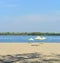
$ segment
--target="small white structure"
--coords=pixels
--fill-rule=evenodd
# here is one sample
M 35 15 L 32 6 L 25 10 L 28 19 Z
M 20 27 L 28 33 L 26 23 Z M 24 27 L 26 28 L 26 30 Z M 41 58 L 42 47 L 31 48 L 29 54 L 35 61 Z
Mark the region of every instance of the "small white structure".
M 41 40 L 45 40 L 47 38 L 38 36 L 34 39 Z
M 32 45 L 30 46 L 39 46 L 39 44 L 37 43 L 33 43 L 34 39 L 32 38 L 31 38 L 28 40 L 32 42 Z
M 35 39 L 31 38 L 28 40 L 32 41 Z

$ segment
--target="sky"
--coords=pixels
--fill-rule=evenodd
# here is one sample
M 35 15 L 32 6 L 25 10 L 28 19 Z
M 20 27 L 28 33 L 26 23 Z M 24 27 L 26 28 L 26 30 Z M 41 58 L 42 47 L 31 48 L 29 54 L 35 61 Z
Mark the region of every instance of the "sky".
M 60 32 L 60 28 L 59 30 L 60 26 L 60 0 L 0 0 L 0 32 Z

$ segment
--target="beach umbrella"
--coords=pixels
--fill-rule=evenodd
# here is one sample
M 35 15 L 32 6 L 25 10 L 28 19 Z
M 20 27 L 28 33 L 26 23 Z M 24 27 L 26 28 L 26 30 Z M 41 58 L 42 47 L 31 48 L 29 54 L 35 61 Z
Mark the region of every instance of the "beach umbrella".
M 28 40 L 32 41 L 35 39 L 31 38 Z
M 38 46 L 40 45 L 36 43 L 32 43 L 32 46 Z M 34 41 L 34 39 L 32 38 L 29 39 L 30 41 Z
M 29 41 L 32 42 L 35 40 L 33 38 L 29 38 Z
M 41 41 L 42 41 L 46 39 L 45 37 L 38 36 L 34 39 Z M 42 44 L 44 42 L 39 42 Z
M 47 38 L 38 36 L 34 39 L 39 40 L 45 40 Z

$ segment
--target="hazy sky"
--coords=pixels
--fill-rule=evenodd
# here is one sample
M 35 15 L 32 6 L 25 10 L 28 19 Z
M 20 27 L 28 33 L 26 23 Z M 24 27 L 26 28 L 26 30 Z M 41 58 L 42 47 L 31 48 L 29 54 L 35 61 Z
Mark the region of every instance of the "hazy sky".
M 60 32 L 60 0 L 0 0 L 0 32 L 10 32 L 8 31 L 13 32 Z

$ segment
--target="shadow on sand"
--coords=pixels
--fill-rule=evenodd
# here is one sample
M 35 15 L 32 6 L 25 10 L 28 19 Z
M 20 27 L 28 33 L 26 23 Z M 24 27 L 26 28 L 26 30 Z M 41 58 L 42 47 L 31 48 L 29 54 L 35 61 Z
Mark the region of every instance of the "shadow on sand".
M 7 55 L 3 56 L 5 55 L 0 55 L 0 63 L 60 63 L 60 54 L 54 54 L 48 55 L 44 55 L 37 53 L 29 53 L 25 54 L 19 54 L 11 55 Z

